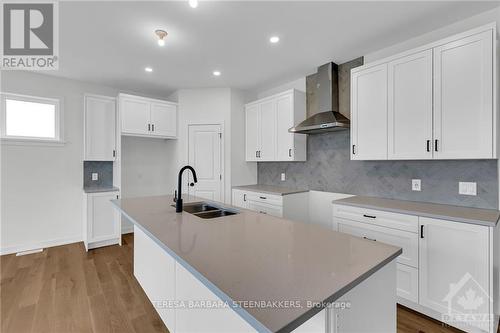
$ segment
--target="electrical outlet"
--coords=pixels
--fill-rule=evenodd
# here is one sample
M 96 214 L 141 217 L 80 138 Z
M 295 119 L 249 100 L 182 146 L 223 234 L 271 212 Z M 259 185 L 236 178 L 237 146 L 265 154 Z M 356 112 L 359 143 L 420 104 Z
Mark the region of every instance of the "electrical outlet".
M 419 179 L 412 179 L 412 190 L 415 191 L 421 191 L 421 180 Z
M 98 179 L 98 173 L 92 173 L 92 181 L 97 181 Z
M 477 183 L 475 182 L 459 182 L 459 194 L 465 195 L 469 195 L 476 196 L 477 194 Z
M 286 180 L 286 176 L 285 173 L 281 173 L 281 181 L 285 181 Z

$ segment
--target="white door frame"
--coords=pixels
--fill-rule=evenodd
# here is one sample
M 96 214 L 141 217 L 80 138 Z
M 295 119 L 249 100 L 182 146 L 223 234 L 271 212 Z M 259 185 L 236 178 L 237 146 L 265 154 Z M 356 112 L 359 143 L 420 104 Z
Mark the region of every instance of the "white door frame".
M 190 134 L 190 128 L 196 126 L 220 126 L 221 139 L 220 142 L 220 149 L 221 155 L 220 153 L 221 173 L 222 177 L 221 182 L 221 198 L 220 202 L 225 204 L 225 137 L 224 124 L 222 123 L 188 123 L 187 140 L 187 161 L 189 165 L 189 159 L 190 153 L 189 149 L 190 145 L 189 139 L 190 137 L 189 132 Z M 188 177 L 191 177 L 190 173 Z M 188 187 L 188 193 L 190 188 Z

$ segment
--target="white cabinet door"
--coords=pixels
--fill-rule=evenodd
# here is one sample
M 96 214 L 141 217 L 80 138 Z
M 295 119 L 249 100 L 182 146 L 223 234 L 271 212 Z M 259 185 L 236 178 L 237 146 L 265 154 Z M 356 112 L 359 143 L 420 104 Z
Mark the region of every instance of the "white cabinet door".
M 413 267 L 398 263 L 397 266 L 397 294 L 398 296 L 409 300 L 415 303 L 418 303 L 418 269 Z
M 115 144 L 116 140 L 116 105 L 115 98 L 100 96 L 89 95 L 85 97 L 85 122 L 84 126 L 85 138 L 85 153 L 84 160 L 90 161 L 94 160 L 103 161 L 113 161 L 115 158 L 116 148 Z
M 113 208 L 110 201 L 117 198 L 119 192 L 102 192 L 100 193 L 89 193 L 87 196 L 88 203 L 87 204 L 87 214 L 88 242 L 98 242 L 112 239 L 120 237 L 119 222 L 119 216 L 116 209 Z
M 247 193 L 244 191 L 236 189 L 233 189 L 232 192 L 232 205 L 238 207 L 244 208 L 248 208 Z
M 419 301 L 421 305 L 428 307 L 440 313 L 448 313 L 449 305 L 454 312 L 488 314 L 489 310 L 489 232 L 488 227 L 435 219 L 420 217 L 421 232 L 420 245 L 419 294 Z
M 258 212 L 262 214 L 266 214 L 277 217 L 283 217 L 283 208 L 282 206 L 274 205 L 252 201 L 248 201 L 248 209 Z
M 260 147 L 258 156 L 259 156 L 258 160 L 267 161 L 272 161 L 276 159 L 276 100 L 272 99 L 260 104 Z
M 356 72 L 351 75 L 351 159 L 356 160 L 382 160 L 387 159 L 387 90 L 388 86 L 387 77 L 387 64 L 383 64 L 372 67 Z
M 258 104 L 254 104 L 246 107 L 245 117 L 246 117 L 245 121 L 246 151 L 246 161 L 258 161 L 258 153 L 260 141 L 260 112 Z
M 278 161 L 290 161 L 294 160 L 294 134 L 289 133 L 288 129 L 294 126 L 293 94 L 292 93 L 277 97 L 276 103 L 277 123 L 276 135 L 277 145 L 277 151 L 276 153 Z
M 433 79 L 432 74 L 432 50 L 427 50 L 422 52 L 410 55 L 393 61 L 388 64 L 388 158 L 397 160 L 410 159 L 432 159 L 432 105 L 433 101 L 432 90 Z
M 129 134 L 147 135 L 150 134 L 151 125 L 150 122 L 150 104 L 147 100 L 130 98 L 128 97 L 121 97 L 120 99 L 121 129 L 122 133 Z
M 160 103 L 153 102 L 151 105 L 151 134 L 156 136 L 171 137 L 176 137 L 177 133 L 177 109 L 176 105 L 164 103 Z
M 176 333 L 234 333 L 257 332 L 233 310 L 228 307 L 211 307 L 207 306 L 179 308 L 176 311 Z M 176 263 L 176 299 L 184 301 L 188 304 L 191 302 L 214 304 L 221 304 L 222 302 L 217 296 L 197 279 L 181 265 Z
M 170 332 L 175 332 L 175 309 L 167 304 L 175 300 L 175 260 L 169 255 L 147 235 L 134 225 L 134 275 L 150 300 L 163 321 Z
M 435 145 L 434 157 L 440 159 L 471 159 L 490 158 L 494 157 L 493 146 L 493 60 L 492 56 L 493 34 L 491 30 L 443 45 L 434 49 L 434 131 Z

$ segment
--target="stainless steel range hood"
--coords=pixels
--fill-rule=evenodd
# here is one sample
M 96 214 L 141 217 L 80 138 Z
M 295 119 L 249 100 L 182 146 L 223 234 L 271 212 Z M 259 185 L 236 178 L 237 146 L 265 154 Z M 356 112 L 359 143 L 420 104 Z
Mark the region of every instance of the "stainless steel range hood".
M 358 66 L 363 63 L 363 58 L 361 57 L 340 66 L 341 76 L 339 80 L 339 67 L 337 64 L 330 62 L 319 67 L 317 73 L 307 76 L 306 80 L 307 118 L 297 125 L 289 129 L 289 132 L 293 133 L 314 134 L 349 129 L 350 125 L 349 115 L 350 115 L 349 95 L 350 83 L 350 69 Z M 344 101 L 345 107 L 341 114 L 339 107 L 339 81 L 341 81 L 342 88 L 347 94 L 347 101 Z

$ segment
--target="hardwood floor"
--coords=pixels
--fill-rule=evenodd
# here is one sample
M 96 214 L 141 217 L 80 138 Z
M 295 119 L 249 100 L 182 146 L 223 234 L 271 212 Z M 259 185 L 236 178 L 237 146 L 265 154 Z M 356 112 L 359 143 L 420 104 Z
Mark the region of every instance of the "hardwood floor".
M 86 253 L 82 243 L 49 248 L 40 253 L 23 256 L 8 255 L 0 257 L 0 332 L 5 333 L 43 332 L 58 333 L 83 332 L 113 332 L 128 333 L 168 332 L 138 283 L 133 276 L 133 234 L 126 234 L 123 239 L 123 246 L 113 246 L 92 250 Z M 422 316 L 406 308 L 398 307 L 398 333 L 453 333 L 461 331 L 444 326 L 438 322 Z

